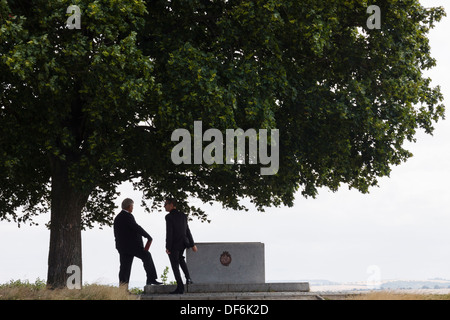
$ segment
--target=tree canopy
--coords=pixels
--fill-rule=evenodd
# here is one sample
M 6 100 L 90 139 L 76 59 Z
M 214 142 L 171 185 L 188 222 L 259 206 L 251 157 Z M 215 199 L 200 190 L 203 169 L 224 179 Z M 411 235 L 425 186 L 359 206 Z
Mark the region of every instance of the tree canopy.
M 50 256 L 58 254 L 51 244 L 79 233 L 82 227 L 112 223 L 118 184 L 131 180 L 153 207 L 159 206 L 165 194 L 175 196 L 183 202 L 185 211 L 206 219 L 203 210 L 188 205 L 187 198 L 194 197 L 206 202 L 217 201 L 229 208 L 242 209 L 239 200 L 248 196 L 258 209 L 274 205 L 292 206 L 295 193 L 300 190 L 304 196 L 315 196 L 321 186 L 336 191 L 343 183 L 364 193 L 377 184 L 379 177 L 388 176 L 392 167 L 408 159 L 412 155 L 404 146 L 405 141 L 413 141 L 418 128 L 432 134 L 434 122 L 445 116 L 439 87 L 431 87 L 431 79 L 424 77 L 423 71 L 435 66 L 427 36 L 429 31 L 445 14 L 442 8 L 423 8 L 419 1 L 313 0 L 292 1 L 258 0 L 133 0 L 70 0 L 0 0 L 0 218 L 28 223 L 34 215 L 52 209 L 51 232 L 60 234 L 51 239 Z M 174 129 L 185 128 L 193 133 L 194 121 L 202 120 L 203 128 L 279 129 L 279 169 L 276 175 L 261 176 L 260 165 L 218 164 L 174 164 L 170 157 L 174 143 L 170 138 Z M 381 10 L 381 29 L 367 29 L 368 5 L 378 5 Z M 66 28 L 67 7 L 77 5 L 81 12 L 81 29 Z M 81 264 L 81 258 L 76 258 L 72 264 Z

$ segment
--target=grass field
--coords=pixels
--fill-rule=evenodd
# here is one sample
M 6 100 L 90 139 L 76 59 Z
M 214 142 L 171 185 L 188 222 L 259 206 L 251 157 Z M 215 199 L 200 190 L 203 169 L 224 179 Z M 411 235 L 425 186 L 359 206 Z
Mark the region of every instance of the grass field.
M 54 290 L 48 290 L 44 281 L 37 279 L 34 283 L 30 283 L 28 280 L 24 281 L 18 280 L 12 280 L 8 283 L 4 284 L 0 284 L 0 300 L 135 300 L 139 299 L 139 292 L 135 289 L 130 292 L 123 288 L 111 286 L 92 284 L 84 285 L 81 290 L 58 289 Z

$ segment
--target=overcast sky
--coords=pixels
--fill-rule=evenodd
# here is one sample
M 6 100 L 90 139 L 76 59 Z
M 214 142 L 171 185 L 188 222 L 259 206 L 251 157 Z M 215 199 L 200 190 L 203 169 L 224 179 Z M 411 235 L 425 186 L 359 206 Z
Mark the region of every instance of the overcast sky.
M 322 189 L 316 199 L 305 199 L 298 193 L 294 208 L 268 208 L 265 213 L 223 210 L 220 205 L 203 205 L 211 220 L 210 224 L 192 221 L 190 227 L 196 242 L 263 242 L 265 246 L 266 281 L 288 281 L 322 279 L 343 282 L 368 280 L 371 275 L 367 270 L 374 265 L 382 279 L 401 279 L 420 280 L 437 277 L 450 279 L 450 124 L 448 119 L 437 124 L 434 137 L 418 132 L 417 143 L 408 145 L 415 157 L 393 169 L 390 178 L 380 179 L 379 188 L 371 189 L 370 194 L 363 195 L 354 190 L 350 191 L 344 186 L 336 194 Z M 19 229 L 15 223 L 0 222 L 0 284 L 14 279 L 46 279 L 49 241 L 49 232 L 44 225 L 49 219 L 49 215 L 45 215 L 36 220 L 42 222 L 38 227 L 23 226 Z M 119 256 L 115 248 L 112 228 L 106 227 L 101 231 L 97 228 L 83 232 L 83 282 L 111 284 L 118 283 Z M 437 58 L 437 67 L 427 73 L 433 80 L 433 85 L 440 85 L 444 96 L 448 116 L 450 108 L 450 2 L 443 0 L 421 0 L 425 6 L 444 6 L 448 15 L 431 32 L 430 37 L 433 57 Z M 132 197 L 136 201 L 134 212 L 137 222 L 155 238 L 151 250 L 159 276 L 170 263 L 164 249 L 165 231 L 164 212 L 147 214 L 139 206 L 141 194 L 132 190 L 128 184 L 120 187 L 122 195 L 117 201 L 118 208 L 123 197 Z M 135 259 L 130 280 L 132 284 L 143 286 L 145 282 L 145 275 L 140 259 Z

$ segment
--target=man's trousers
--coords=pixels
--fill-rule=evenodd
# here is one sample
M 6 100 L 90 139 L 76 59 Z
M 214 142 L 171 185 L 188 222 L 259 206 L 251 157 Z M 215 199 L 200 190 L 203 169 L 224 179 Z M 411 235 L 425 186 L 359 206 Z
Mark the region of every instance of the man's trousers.
M 157 280 L 156 270 L 153 262 L 152 257 L 149 251 L 145 251 L 143 248 L 133 255 L 131 254 L 120 253 L 120 263 L 119 280 L 120 284 L 128 284 L 130 276 L 132 264 L 134 257 L 136 257 L 142 260 L 143 264 L 147 277 L 147 285 L 151 281 Z
M 179 268 L 181 267 L 185 275 L 186 279 L 190 279 L 190 277 L 189 273 L 185 259 L 183 255 L 184 251 L 184 249 L 179 251 L 175 250 L 173 251 L 168 255 L 177 285 L 177 290 L 184 292 L 184 287 Z

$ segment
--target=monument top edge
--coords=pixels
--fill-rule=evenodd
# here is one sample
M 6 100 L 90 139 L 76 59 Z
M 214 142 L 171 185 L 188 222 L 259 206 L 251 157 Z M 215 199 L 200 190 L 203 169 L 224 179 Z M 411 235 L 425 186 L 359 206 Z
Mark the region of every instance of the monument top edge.
M 199 245 L 218 244 L 265 244 L 262 242 L 241 242 L 237 241 L 235 242 L 197 242 L 194 244 Z

